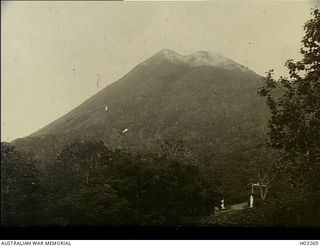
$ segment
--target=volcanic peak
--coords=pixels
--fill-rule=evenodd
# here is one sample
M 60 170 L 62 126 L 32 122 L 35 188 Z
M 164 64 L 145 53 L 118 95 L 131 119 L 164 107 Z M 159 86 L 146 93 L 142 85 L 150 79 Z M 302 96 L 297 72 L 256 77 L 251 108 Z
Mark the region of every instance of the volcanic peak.
M 248 71 L 248 68 L 218 53 L 211 52 L 205 51 L 198 51 L 193 53 L 189 55 L 181 55 L 176 52 L 169 49 L 163 49 L 151 58 L 154 62 L 155 59 L 157 62 L 165 60 L 173 63 L 186 65 L 191 67 L 204 66 L 209 66 L 220 67 L 228 69 L 236 69 L 244 71 Z M 147 65 L 149 61 L 147 59 L 146 63 Z

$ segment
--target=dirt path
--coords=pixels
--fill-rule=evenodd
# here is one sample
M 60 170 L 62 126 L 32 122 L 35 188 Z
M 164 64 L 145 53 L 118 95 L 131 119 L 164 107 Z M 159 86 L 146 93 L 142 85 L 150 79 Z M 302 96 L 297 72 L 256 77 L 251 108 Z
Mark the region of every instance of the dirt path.
M 221 214 L 229 212 L 242 210 L 246 208 L 248 208 L 248 204 L 247 202 L 243 202 L 243 203 L 234 204 L 227 208 L 228 209 L 218 211 L 217 215 L 218 214 Z
M 246 202 L 241 203 L 232 205 L 231 204 L 230 210 L 241 210 L 248 207 L 248 203 Z

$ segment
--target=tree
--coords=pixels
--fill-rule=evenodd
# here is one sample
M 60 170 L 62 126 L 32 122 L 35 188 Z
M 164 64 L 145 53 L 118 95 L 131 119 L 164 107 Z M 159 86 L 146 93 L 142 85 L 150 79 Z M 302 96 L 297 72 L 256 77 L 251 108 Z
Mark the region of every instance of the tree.
M 17 151 L 13 145 L 5 143 L 1 143 L 1 224 L 9 226 L 23 226 L 38 225 L 40 220 L 41 207 L 40 202 L 41 202 L 40 189 L 40 173 L 37 166 L 38 162 L 29 154 Z
M 63 148 L 57 156 L 56 160 L 53 165 L 49 170 L 47 195 L 48 193 L 48 198 L 47 202 L 49 209 L 48 221 L 47 224 L 54 225 L 87 225 L 91 226 L 104 225 L 113 225 L 126 224 L 126 207 L 127 209 L 126 200 L 117 196 L 117 193 L 110 184 L 110 173 L 108 169 L 110 165 L 114 162 L 114 153 L 106 147 L 102 141 L 93 141 L 75 141 L 71 142 Z
M 50 169 L 50 181 L 48 191 L 48 201 L 49 209 L 48 223 L 55 225 L 171 225 L 183 224 L 187 221 L 192 222 L 198 217 L 212 213 L 215 203 L 220 196 L 212 182 L 215 178 L 205 176 L 201 171 L 200 167 L 191 162 L 176 160 L 164 153 L 130 153 L 124 150 L 110 151 L 101 141 L 92 141 L 80 142 L 76 141 L 71 143 L 63 148 L 57 157 L 55 164 Z
M 272 183 L 276 175 L 269 170 L 271 169 L 265 169 L 261 168 L 258 170 L 257 177 L 257 183 L 250 183 L 251 187 L 251 193 L 254 194 L 254 187 L 258 187 L 260 192 L 260 197 L 263 201 L 266 200 L 266 197 L 269 189 L 273 186 Z
M 52 174 L 52 178 L 56 177 L 68 177 L 68 181 L 71 187 L 66 188 L 63 186 L 65 189 L 69 189 L 78 190 L 81 186 L 90 184 L 95 183 L 97 179 L 103 180 L 103 170 L 105 170 L 107 165 L 111 158 L 111 151 L 108 150 L 102 141 L 87 141 L 83 142 L 76 141 L 64 146 L 57 156 L 56 160 L 50 172 L 54 172 L 57 174 Z M 53 184 L 57 185 L 58 181 L 54 179 Z M 66 186 L 66 181 L 64 181 L 64 182 Z
M 292 185 L 289 189 L 284 183 L 282 187 L 278 187 L 280 197 L 270 205 L 274 221 L 280 220 L 281 224 L 319 226 L 320 208 L 319 209 L 320 187 L 319 181 L 320 173 L 320 13 L 319 9 L 312 10 L 312 18 L 304 24 L 305 35 L 302 40 L 300 51 L 302 55 L 301 61 L 295 62 L 291 59 L 286 62 L 290 78 L 284 77 L 275 80 L 272 69 L 268 72 L 264 86 L 259 89 L 259 94 L 266 98 L 267 105 L 271 112 L 271 117 L 269 121 L 268 136 L 269 146 L 279 151 L 280 158 L 277 164 L 278 171 L 282 172 Z
M 271 147 L 280 150 L 281 159 L 279 163 L 281 168 L 283 168 L 290 173 L 292 182 L 301 189 L 315 190 L 319 191 L 319 184 L 317 181 L 320 176 L 320 13 L 319 9 L 314 9 L 312 13 L 313 17 L 304 24 L 305 35 L 302 40 L 302 47 L 300 51 L 303 57 L 301 61 L 296 62 L 289 60 L 285 63 L 289 71 L 289 78 L 281 77 L 277 80 L 273 78 L 273 69 L 268 72 L 265 85 L 259 89 L 259 94 L 266 98 L 267 105 L 271 112 L 268 131 L 269 143 Z
M 118 192 L 118 196 L 127 200 L 130 213 L 130 222 L 135 225 L 170 225 L 187 224 L 186 221 L 191 222 L 198 217 L 212 213 L 215 203 L 221 196 L 216 190 L 212 182 L 215 178 L 208 179 L 202 174 L 199 166 L 186 162 L 186 163 L 171 158 L 165 153 L 141 153 L 127 154 L 122 151 L 117 153 L 116 158 L 110 166 L 110 172 L 112 176 L 111 186 Z

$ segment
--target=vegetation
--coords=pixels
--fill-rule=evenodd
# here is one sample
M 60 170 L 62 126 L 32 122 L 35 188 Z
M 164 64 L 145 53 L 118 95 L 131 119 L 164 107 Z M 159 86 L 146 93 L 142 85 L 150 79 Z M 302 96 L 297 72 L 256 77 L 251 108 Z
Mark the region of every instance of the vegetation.
M 150 71 L 153 76 L 148 85 L 159 86 L 164 93 L 158 97 L 148 97 L 153 94 L 152 87 L 144 99 L 138 97 L 141 90 L 148 87 L 143 84 L 132 90 L 130 106 L 126 105 L 131 111 L 126 116 L 137 121 L 125 136 L 110 122 L 103 128 L 97 122 L 92 125 L 91 121 L 107 117 L 99 112 L 91 112 L 93 117 L 82 119 L 73 118 L 76 124 L 86 125 L 80 140 L 75 140 L 76 132 L 84 126 L 75 129 L 72 121 L 65 118 L 58 121 L 67 123 L 68 128 L 75 131 L 71 137 L 55 135 L 35 136 L 15 142 L 19 148 L 7 143 L 1 143 L 1 224 L 8 226 L 50 225 L 71 226 L 164 225 L 264 226 L 319 226 L 320 218 L 320 113 L 320 10 L 312 11 L 313 17 L 304 26 L 306 33 L 302 40 L 301 52 L 303 59 L 297 62 L 290 60 L 286 63 L 290 77 L 274 80 L 272 70 L 268 74 L 264 84 L 259 90 L 259 94 L 265 98 L 270 114 L 268 133 L 264 133 L 264 117 L 256 118 L 250 110 L 252 106 L 265 117 L 262 104 L 256 99 L 247 103 L 252 91 L 251 82 L 259 79 L 255 74 L 231 74 L 222 69 L 218 69 L 220 77 L 212 87 L 217 87 L 212 91 L 199 89 L 207 88 L 214 73 L 207 68 L 193 68 L 186 78 L 177 80 L 176 76 L 187 68 L 163 67 L 170 70 L 171 76 L 157 80 L 162 74 L 162 70 Z M 254 192 L 255 198 L 254 208 L 215 214 L 214 207 L 220 206 L 220 199 L 224 198 L 227 205 L 247 201 L 251 193 L 250 183 L 261 186 Z M 176 97 L 170 95 L 161 102 L 142 102 L 142 100 L 157 100 L 164 96 L 169 86 L 179 92 L 182 82 L 187 92 Z M 197 91 L 197 97 L 187 109 L 178 109 L 177 105 L 185 107 L 185 100 L 191 98 L 191 91 Z M 136 117 L 134 106 L 150 107 L 149 111 L 140 110 L 142 116 Z M 108 116 L 115 120 L 117 116 L 122 116 L 120 107 Z M 157 120 L 169 128 L 155 130 Z M 97 106 L 92 98 L 89 105 L 82 105 L 79 111 L 86 107 Z M 120 83 L 115 87 L 120 95 L 125 84 Z M 183 135 L 183 141 L 175 142 L 164 140 L 169 136 L 176 141 Z M 100 103 L 105 107 L 104 96 L 107 91 L 101 93 Z M 144 83 L 144 73 L 138 73 L 138 78 Z M 160 106 L 164 111 L 153 111 L 154 106 Z M 64 130 L 56 124 L 53 128 L 58 131 Z M 239 93 L 239 84 L 246 91 Z M 119 119 L 118 125 L 129 120 Z M 267 134 L 268 146 L 263 142 Z M 135 132 L 131 129 L 139 130 L 142 125 L 146 128 Z M 230 85 L 223 82 L 238 81 Z M 200 78 L 199 83 L 195 86 L 194 81 Z M 240 95 L 248 97 L 235 100 Z M 153 116 L 154 112 L 159 112 L 160 116 Z M 95 136 L 100 136 L 102 140 L 96 140 Z M 134 69 L 141 72 L 143 67 Z M 177 118 L 180 124 L 174 124 Z M 155 132 L 160 135 L 151 136 Z
M 278 152 L 278 159 L 274 166 L 266 172 L 277 177 L 272 196 L 268 201 L 258 201 L 258 206 L 253 209 L 247 209 L 240 212 L 232 212 L 213 218 L 209 217 L 202 224 L 207 225 L 242 226 L 320 226 L 320 186 L 319 182 L 320 172 L 320 13 L 319 9 L 313 9 L 312 18 L 304 24 L 305 35 L 302 40 L 301 53 L 303 57 L 301 61 L 288 60 L 286 66 L 289 71 L 289 78 L 282 77 L 277 80 L 273 78 L 273 70 L 269 71 L 264 86 L 259 89 L 259 94 L 266 98 L 266 102 L 271 114 L 268 124 L 268 146 Z
M 183 155 L 170 153 L 170 156 L 162 153 L 155 154 L 129 153 L 122 150 L 116 150 L 112 151 L 106 147 L 102 141 L 90 141 L 85 142 L 75 141 L 65 146 L 58 154 L 55 161 L 49 168 L 49 172 L 41 176 L 32 169 L 35 163 L 30 163 L 31 157 L 27 158 L 23 156 L 11 146 L 3 145 L 1 150 L 2 158 L 1 162 L 4 199 L 5 203 L 2 212 L 5 216 L 2 220 L 3 225 L 89 225 L 93 226 L 102 225 L 165 225 L 192 224 L 192 218 L 207 216 L 213 211 L 213 206 L 220 199 L 220 195 L 217 191 L 213 179 L 206 176 L 197 165 L 191 162 L 185 163 L 170 157 Z M 10 188 L 14 174 L 21 174 L 21 179 L 14 178 L 14 188 Z M 43 185 L 37 190 L 32 188 L 33 183 Z M 23 218 L 17 217 L 17 213 L 25 215 Z M 37 215 L 38 221 L 30 220 Z M 22 199 L 21 195 L 27 195 L 27 199 Z M 29 204 L 32 210 L 25 206 Z
M 269 139 L 269 145 L 274 148 L 280 150 L 281 154 L 280 165 L 288 171 L 292 176 L 292 181 L 302 188 L 319 190 L 319 184 L 316 182 L 320 174 L 320 115 L 320 14 L 318 8 L 313 13 L 314 17 L 305 24 L 304 28 L 306 33 L 302 41 L 301 53 L 303 57 L 302 61 L 296 62 L 292 60 L 288 60 L 286 64 L 291 78 L 282 78 L 275 80 L 272 76 L 272 70 L 268 74 L 267 79 L 264 87 L 261 88 L 260 94 L 266 98 L 266 102 L 271 112 L 268 135 Z
M 270 147 L 279 150 L 280 158 L 278 164 L 278 168 L 285 171 L 289 176 L 289 180 L 296 190 L 300 193 L 294 197 L 290 195 L 289 197 L 297 199 L 288 201 L 288 195 L 285 195 L 282 203 L 286 205 L 300 205 L 300 210 L 305 222 L 314 222 L 319 224 L 320 218 L 319 202 L 320 194 L 320 187 L 319 183 L 320 171 L 320 13 L 318 9 L 312 11 L 313 18 L 304 24 L 305 35 L 302 40 L 302 44 L 301 53 L 303 57 L 301 61 L 295 62 L 289 59 L 286 64 L 289 71 L 290 78 L 283 77 L 278 80 L 273 79 L 272 70 L 268 74 L 265 86 L 261 88 L 259 93 L 266 98 L 266 102 L 271 112 L 271 117 L 269 121 L 269 129 L 268 134 Z
M 41 188 L 39 168 L 37 166 L 38 162 L 32 156 L 19 152 L 11 144 L 2 144 L 1 147 L 1 221 L 4 225 L 10 222 L 11 225 L 18 225 L 23 226 L 33 224 L 38 224 L 40 219 L 39 210 L 40 212 L 40 206 L 39 202 L 42 200 L 41 196 Z

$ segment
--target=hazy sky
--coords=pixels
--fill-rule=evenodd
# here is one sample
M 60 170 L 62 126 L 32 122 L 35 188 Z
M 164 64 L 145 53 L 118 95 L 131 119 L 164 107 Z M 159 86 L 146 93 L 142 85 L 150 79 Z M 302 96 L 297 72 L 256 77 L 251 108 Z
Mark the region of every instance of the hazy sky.
M 8 141 L 31 134 L 69 111 L 97 92 L 104 86 L 114 82 L 139 63 L 165 47 L 184 55 L 200 50 L 206 50 L 220 53 L 246 66 L 262 75 L 272 67 L 280 74 L 285 75 L 284 62 L 290 58 L 299 59 L 300 41 L 303 35 L 302 25 L 310 18 L 310 10 L 314 3 L 309 1 L 249 1 L 173 2 L 96 2 L 90 1 L 80 2 L 70 1 L 46 2 L 6 2 L 1 4 L 1 123 L 1 140 Z M 97 88 L 97 73 L 100 78 L 100 84 Z

